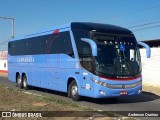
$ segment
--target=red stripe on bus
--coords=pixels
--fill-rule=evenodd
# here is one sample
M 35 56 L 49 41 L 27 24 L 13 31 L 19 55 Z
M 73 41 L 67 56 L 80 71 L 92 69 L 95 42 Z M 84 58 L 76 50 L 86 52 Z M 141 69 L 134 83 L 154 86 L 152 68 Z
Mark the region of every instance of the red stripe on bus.
M 57 29 L 58 30 L 54 30 L 52 34 L 56 34 L 59 33 L 59 30 Z
M 134 80 L 138 78 L 141 78 L 143 76 L 137 76 L 133 78 L 108 78 L 101 76 L 99 77 L 102 78 L 106 80 L 110 80 L 121 81 L 125 81 Z

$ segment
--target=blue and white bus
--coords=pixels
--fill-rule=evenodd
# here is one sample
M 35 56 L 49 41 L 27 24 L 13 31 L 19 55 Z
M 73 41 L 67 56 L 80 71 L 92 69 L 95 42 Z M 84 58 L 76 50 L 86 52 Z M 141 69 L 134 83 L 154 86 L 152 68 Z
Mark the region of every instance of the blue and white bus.
M 16 83 L 18 87 L 26 89 L 30 86 L 34 86 L 68 93 L 68 96 L 72 98 L 75 102 L 76 101 L 80 100 L 81 96 L 86 96 L 94 98 L 102 98 L 136 95 L 140 94 L 142 90 L 142 78 L 141 59 L 139 49 L 139 45 L 147 47 L 147 52 L 148 58 L 150 54 L 149 51 L 149 47 L 145 44 L 141 42 L 137 42 L 133 34 L 130 30 L 121 27 L 105 24 L 96 23 L 80 22 L 74 22 L 67 25 L 56 27 L 52 29 L 28 35 L 21 38 L 14 38 L 8 42 L 8 79 L 11 81 Z

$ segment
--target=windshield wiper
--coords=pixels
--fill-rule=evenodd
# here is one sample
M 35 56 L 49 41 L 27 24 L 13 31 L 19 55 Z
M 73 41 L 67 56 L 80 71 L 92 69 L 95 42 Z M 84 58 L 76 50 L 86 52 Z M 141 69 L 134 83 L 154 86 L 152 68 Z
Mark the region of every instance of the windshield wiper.
M 123 54 L 122 53 L 120 53 L 117 51 L 117 56 L 116 59 L 114 63 L 115 63 L 115 69 L 114 69 L 114 73 L 113 76 L 115 76 L 115 75 L 117 71 L 116 71 L 116 68 L 118 70 L 118 69 L 121 69 L 122 72 L 125 72 L 125 70 L 122 67 L 123 67 L 123 64 L 125 64 L 127 69 L 129 70 L 129 72 L 132 77 L 135 77 L 135 74 L 133 70 L 127 61 L 126 61 L 127 60 L 125 56 L 125 54 L 123 50 Z M 118 67 L 118 62 L 121 65 Z M 124 59 L 122 59 L 122 56 Z M 124 62 L 124 63 L 123 62 Z M 120 67 L 120 68 L 119 68 Z
M 125 61 L 127 60 L 124 61 L 131 74 L 133 78 L 134 78 L 136 74 L 135 74 L 133 70 L 128 63 L 128 62 Z

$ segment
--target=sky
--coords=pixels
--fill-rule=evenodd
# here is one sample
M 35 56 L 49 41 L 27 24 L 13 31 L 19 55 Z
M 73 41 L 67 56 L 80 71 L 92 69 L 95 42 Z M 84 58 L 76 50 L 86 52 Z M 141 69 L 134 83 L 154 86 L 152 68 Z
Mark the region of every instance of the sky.
M 160 0 L 0 0 L 0 17 L 11 17 L 15 19 L 15 37 L 25 36 L 25 35 L 37 32 L 38 31 L 43 31 L 49 28 L 62 25 L 67 24 L 71 22 L 94 22 L 110 24 L 116 25 L 130 29 L 134 33 L 137 40 L 140 41 L 145 40 L 160 39 Z M 11 38 L 12 30 L 12 25 L 11 20 L 0 19 L 0 50 L 7 50 L 7 41 Z

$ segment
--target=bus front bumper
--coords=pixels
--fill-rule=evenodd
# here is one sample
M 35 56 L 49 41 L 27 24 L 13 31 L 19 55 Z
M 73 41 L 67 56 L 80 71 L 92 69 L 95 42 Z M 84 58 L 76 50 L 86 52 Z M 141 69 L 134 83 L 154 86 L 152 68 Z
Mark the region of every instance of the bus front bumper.
M 117 97 L 126 96 L 137 95 L 141 94 L 142 90 L 142 84 L 135 86 L 137 87 L 131 88 L 120 88 L 122 89 L 114 88 L 109 88 L 95 84 L 94 94 L 94 98 L 108 98 Z

